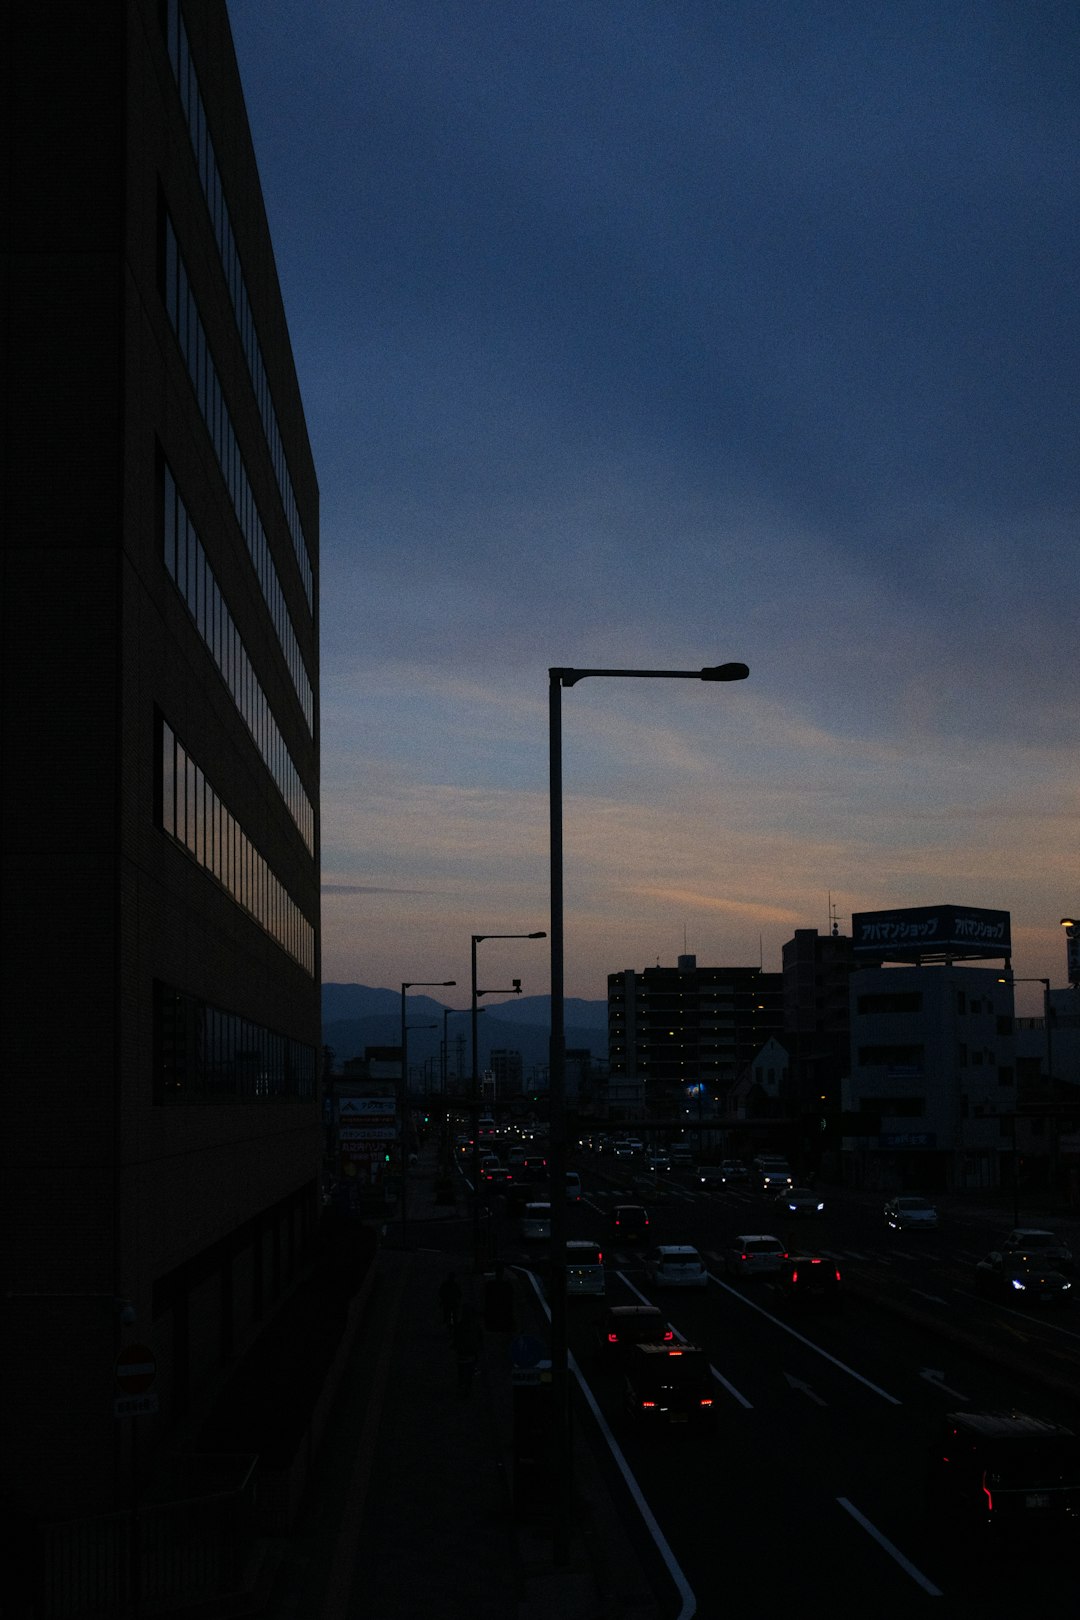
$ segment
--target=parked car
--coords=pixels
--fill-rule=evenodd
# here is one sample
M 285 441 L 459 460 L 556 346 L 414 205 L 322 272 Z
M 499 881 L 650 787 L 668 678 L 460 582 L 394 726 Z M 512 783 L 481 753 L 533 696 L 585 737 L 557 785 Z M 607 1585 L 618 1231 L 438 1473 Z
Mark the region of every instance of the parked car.
M 778 1273 L 788 1253 L 785 1246 L 775 1235 L 759 1233 L 737 1235 L 725 1251 L 725 1263 L 728 1274 L 737 1277 L 745 1277 Z
M 1073 1537 L 1080 1519 L 1080 1440 L 1070 1428 L 1017 1411 L 973 1410 L 947 1413 L 929 1459 L 927 1508 L 934 1522 L 1011 1537 L 1017 1532 L 1051 1532 L 1056 1546 L 1062 1534 Z
M 1064 1274 L 1048 1264 L 1038 1255 L 1028 1255 L 1013 1251 L 992 1251 L 975 1265 L 975 1284 L 978 1292 L 1011 1300 L 1018 1305 L 1029 1304 L 1062 1303 L 1070 1299 L 1072 1284 Z
M 597 1327 L 596 1336 L 597 1350 L 603 1365 L 622 1365 L 628 1352 L 637 1344 L 671 1345 L 675 1343 L 674 1330 L 657 1306 L 643 1304 L 611 1306 Z
M 1051 1265 L 1057 1270 L 1069 1273 L 1074 1272 L 1074 1257 L 1067 1244 L 1056 1234 L 1050 1230 L 1031 1228 L 1015 1228 L 1008 1236 L 1002 1246 L 1004 1252 L 1017 1252 L 1038 1257 L 1044 1264 Z
M 694 1287 L 707 1288 L 708 1276 L 704 1263 L 697 1249 L 688 1245 L 660 1245 L 649 1251 L 645 1260 L 645 1271 L 650 1282 L 655 1286 Z
M 784 1303 L 801 1306 L 820 1304 L 836 1307 L 842 1299 L 842 1273 L 834 1261 L 818 1255 L 802 1254 L 787 1254 L 776 1274 L 774 1286 Z
M 893 1230 L 936 1230 L 939 1223 L 938 1209 L 921 1196 L 909 1194 L 895 1196 L 884 1205 L 884 1215 L 887 1223 Z
M 712 1381 L 704 1350 L 692 1345 L 637 1344 L 626 1358 L 624 1381 L 624 1403 L 628 1414 L 642 1425 L 705 1425 L 711 1420 L 713 1413 Z

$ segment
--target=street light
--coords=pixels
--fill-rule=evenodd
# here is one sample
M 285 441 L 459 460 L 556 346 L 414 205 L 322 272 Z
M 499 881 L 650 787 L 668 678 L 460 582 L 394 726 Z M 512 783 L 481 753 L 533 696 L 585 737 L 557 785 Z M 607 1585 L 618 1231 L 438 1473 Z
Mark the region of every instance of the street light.
M 1080 988 L 1080 920 L 1068 917 L 1062 917 L 1059 924 L 1065 929 L 1067 942 L 1067 967 L 1070 986 L 1074 988 Z
M 486 940 L 528 939 L 532 940 L 546 938 L 546 931 L 534 931 L 527 933 L 471 934 L 471 1092 L 473 1148 L 472 1164 L 473 1176 L 473 1232 L 474 1264 L 479 1264 L 479 1153 L 478 1126 L 480 1106 L 480 1087 L 478 1057 L 478 1000 L 481 995 L 494 993 L 521 994 L 521 980 L 514 980 L 512 988 L 504 992 L 496 990 L 477 990 L 477 945 Z
M 400 1026 L 401 1071 L 400 1082 L 399 1123 L 402 1247 L 406 1247 L 407 1213 L 407 1150 L 406 1135 L 408 1100 L 407 1037 L 406 1008 L 406 990 L 415 987 L 454 987 L 457 981 L 406 981 L 401 983 Z
M 549 668 L 549 766 L 551 957 L 551 1025 L 549 1070 L 551 1247 L 550 1280 L 552 1397 L 554 1406 L 554 1463 L 555 1485 L 553 1556 L 555 1564 L 566 1564 L 569 1556 L 569 1509 L 572 1489 L 569 1420 L 568 1348 L 566 1306 L 566 1096 L 564 974 L 563 817 L 561 690 L 587 677 L 679 679 L 725 682 L 747 679 L 749 668 L 743 663 L 728 663 L 695 671 Z

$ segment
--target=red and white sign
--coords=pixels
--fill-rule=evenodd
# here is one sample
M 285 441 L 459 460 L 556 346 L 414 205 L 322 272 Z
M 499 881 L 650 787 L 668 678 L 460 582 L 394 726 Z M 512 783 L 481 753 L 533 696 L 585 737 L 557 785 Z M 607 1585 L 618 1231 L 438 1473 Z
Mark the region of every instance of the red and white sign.
M 123 1394 L 138 1395 L 147 1392 L 154 1383 L 157 1369 L 153 1351 L 147 1345 L 136 1344 L 127 1346 L 117 1357 L 115 1367 L 116 1386 Z

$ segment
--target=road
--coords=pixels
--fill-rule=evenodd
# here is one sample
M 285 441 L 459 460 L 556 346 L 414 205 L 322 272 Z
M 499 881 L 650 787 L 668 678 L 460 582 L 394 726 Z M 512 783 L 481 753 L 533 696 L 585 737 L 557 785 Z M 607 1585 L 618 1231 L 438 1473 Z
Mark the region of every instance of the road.
M 973 1266 L 1013 1222 L 982 1212 L 950 1211 L 938 1233 L 894 1234 L 884 1224 L 881 1198 L 826 1189 L 826 1215 L 778 1223 L 774 1204 L 746 1189 L 701 1190 L 688 1175 L 620 1185 L 582 1164 L 583 1197 L 571 1206 L 568 1236 L 608 1240 L 610 1205 L 621 1196 L 649 1204 L 652 1242 L 692 1242 L 704 1256 L 711 1277 L 705 1291 L 650 1290 L 639 1249 L 605 1248 L 607 1300 L 570 1302 L 570 1348 L 599 1418 L 589 1429 L 613 1470 L 620 1452 L 702 1615 L 721 1613 L 736 1591 L 745 1602 L 747 1569 L 758 1571 L 762 1607 L 795 1606 L 804 1614 L 848 1612 L 857 1601 L 879 1619 L 930 1608 L 1006 1614 L 1054 1604 L 1061 1613 L 1076 1611 L 1080 1552 L 1074 1545 L 1044 1549 L 1035 1558 L 949 1540 L 929 1518 L 924 1504 L 927 1451 L 947 1412 L 965 1407 L 1015 1407 L 1080 1429 L 1080 1315 L 1074 1303 L 1028 1312 L 974 1296 Z M 661 1304 L 679 1335 L 706 1348 L 715 1379 L 716 1419 L 710 1433 L 695 1436 L 678 1429 L 641 1435 L 623 1412 L 621 1380 L 599 1370 L 592 1346 L 602 1306 L 635 1300 Z M 842 1309 L 786 1307 L 766 1278 L 736 1282 L 725 1273 L 724 1252 L 737 1233 L 772 1232 L 791 1247 L 833 1256 L 846 1278 Z M 543 1255 L 519 1240 L 514 1223 L 503 1214 L 498 1235 L 503 1257 L 543 1274 Z M 1054 1225 L 1069 1236 L 1076 1222 Z

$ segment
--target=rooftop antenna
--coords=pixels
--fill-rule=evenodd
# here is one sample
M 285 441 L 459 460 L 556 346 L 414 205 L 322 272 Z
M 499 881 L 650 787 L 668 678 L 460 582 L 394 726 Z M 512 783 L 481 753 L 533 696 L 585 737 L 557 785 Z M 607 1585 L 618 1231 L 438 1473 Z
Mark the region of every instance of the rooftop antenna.
M 828 898 L 830 929 L 831 936 L 835 938 L 839 936 L 839 930 L 838 915 L 832 900 L 831 891 L 828 891 Z

